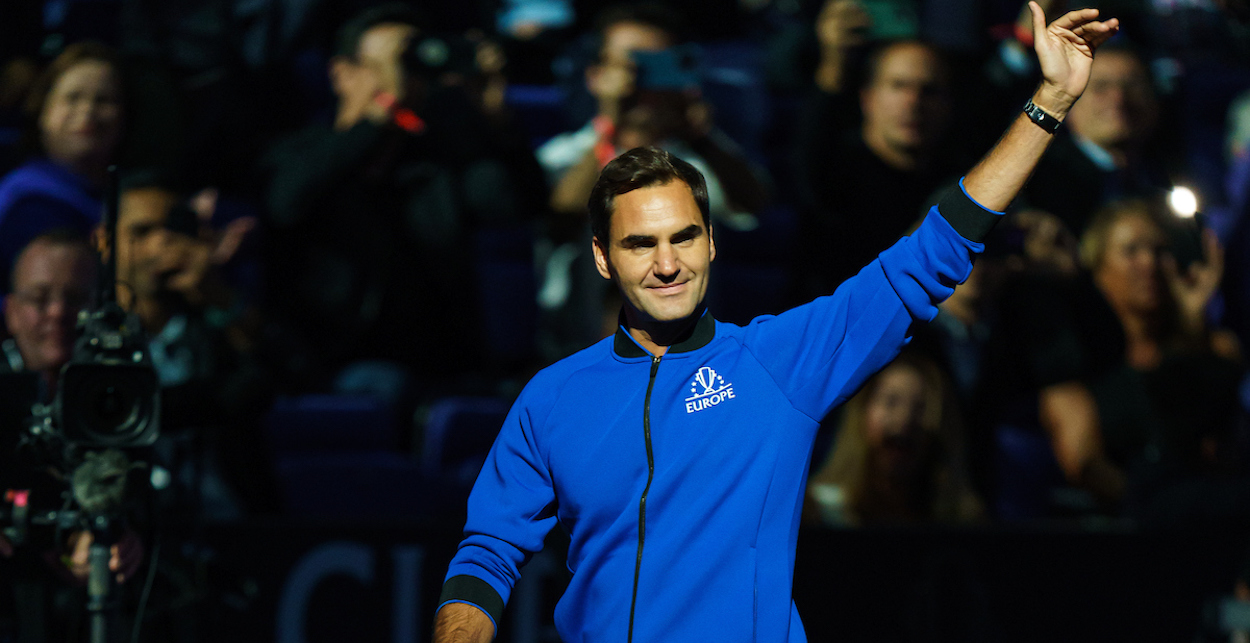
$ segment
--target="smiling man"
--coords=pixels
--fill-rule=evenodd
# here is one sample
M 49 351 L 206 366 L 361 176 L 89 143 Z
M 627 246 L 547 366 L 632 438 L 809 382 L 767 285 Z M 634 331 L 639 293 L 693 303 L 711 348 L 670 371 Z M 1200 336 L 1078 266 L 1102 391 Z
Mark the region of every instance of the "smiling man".
M 819 420 L 897 354 L 915 324 L 933 319 L 941 302 L 967 277 L 984 238 L 1042 156 L 1057 124 L 1086 86 L 1094 47 L 1116 30 L 1116 21 L 1096 22 L 1097 10 L 1072 11 L 1046 28 L 1041 10 L 1033 3 L 1037 49 L 1046 80 L 998 144 L 929 215 L 917 231 L 889 248 L 833 293 L 776 316 L 759 317 L 744 327 L 716 321 L 703 305 L 715 251 L 704 179 L 691 165 L 655 148 L 633 149 L 606 165 L 589 199 L 596 267 L 622 291 L 623 310 L 616 334 L 536 374 L 512 408 L 471 495 L 464 539 L 448 570 L 433 640 L 489 642 L 523 565 L 558 523 L 570 536 L 568 567 L 574 574 L 556 610 L 555 625 L 564 641 L 805 641 L 805 633 L 791 597 L 797 535 L 809 460 Z

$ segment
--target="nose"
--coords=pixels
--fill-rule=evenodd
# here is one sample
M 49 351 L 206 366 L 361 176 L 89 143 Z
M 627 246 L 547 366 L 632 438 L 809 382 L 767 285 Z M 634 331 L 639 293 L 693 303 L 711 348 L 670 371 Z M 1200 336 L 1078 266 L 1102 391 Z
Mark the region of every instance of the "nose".
M 678 275 L 681 269 L 676 252 L 672 245 L 668 243 L 661 243 L 657 248 L 655 259 L 654 272 L 660 280 L 666 283 L 673 281 Z

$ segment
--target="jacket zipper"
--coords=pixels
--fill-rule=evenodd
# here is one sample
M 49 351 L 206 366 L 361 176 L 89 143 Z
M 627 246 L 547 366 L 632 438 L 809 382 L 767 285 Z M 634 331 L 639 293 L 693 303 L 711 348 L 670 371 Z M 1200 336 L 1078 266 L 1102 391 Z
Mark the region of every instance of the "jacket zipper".
M 644 404 L 644 412 L 643 423 L 648 469 L 648 478 L 641 497 L 639 507 L 639 527 L 638 546 L 632 597 L 631 602 L 627 643 L 632 643 L 632 638 L 639 581 L 645 538 L 646 504 L 648 493 L 654 476 L 654 463 L 649 421 L 650 401 L 661 356 L 653 356 Z

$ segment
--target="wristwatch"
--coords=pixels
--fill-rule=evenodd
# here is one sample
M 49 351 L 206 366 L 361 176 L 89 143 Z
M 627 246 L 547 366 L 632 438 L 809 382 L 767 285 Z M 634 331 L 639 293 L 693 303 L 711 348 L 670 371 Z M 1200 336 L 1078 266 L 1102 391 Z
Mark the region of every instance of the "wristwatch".
M 1061 124 L 1059 120 L 1050 115 L 1034 104 L 1030 98 L 1023 107 L 1023 111 L 1028 118 L 1048 133 L 1053 134 L 1057 131 Z

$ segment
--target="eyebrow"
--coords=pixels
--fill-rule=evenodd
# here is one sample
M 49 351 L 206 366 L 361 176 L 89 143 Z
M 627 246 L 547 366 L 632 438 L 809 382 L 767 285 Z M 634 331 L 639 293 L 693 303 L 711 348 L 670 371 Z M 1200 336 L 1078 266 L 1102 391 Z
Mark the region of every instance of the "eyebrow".
M 647 243 L 651 243 L 656 241 L 657 237 L 653 235 L 646 235 L 637 234 L 633 235 L 629 235 L 621 239 L 619 243 L 621 247 L 632 248 Z M 673 242 L 678 242 L 699 237 L 703 231 L 703 227 L 692 224 L 673 234 L 670 238 Z

